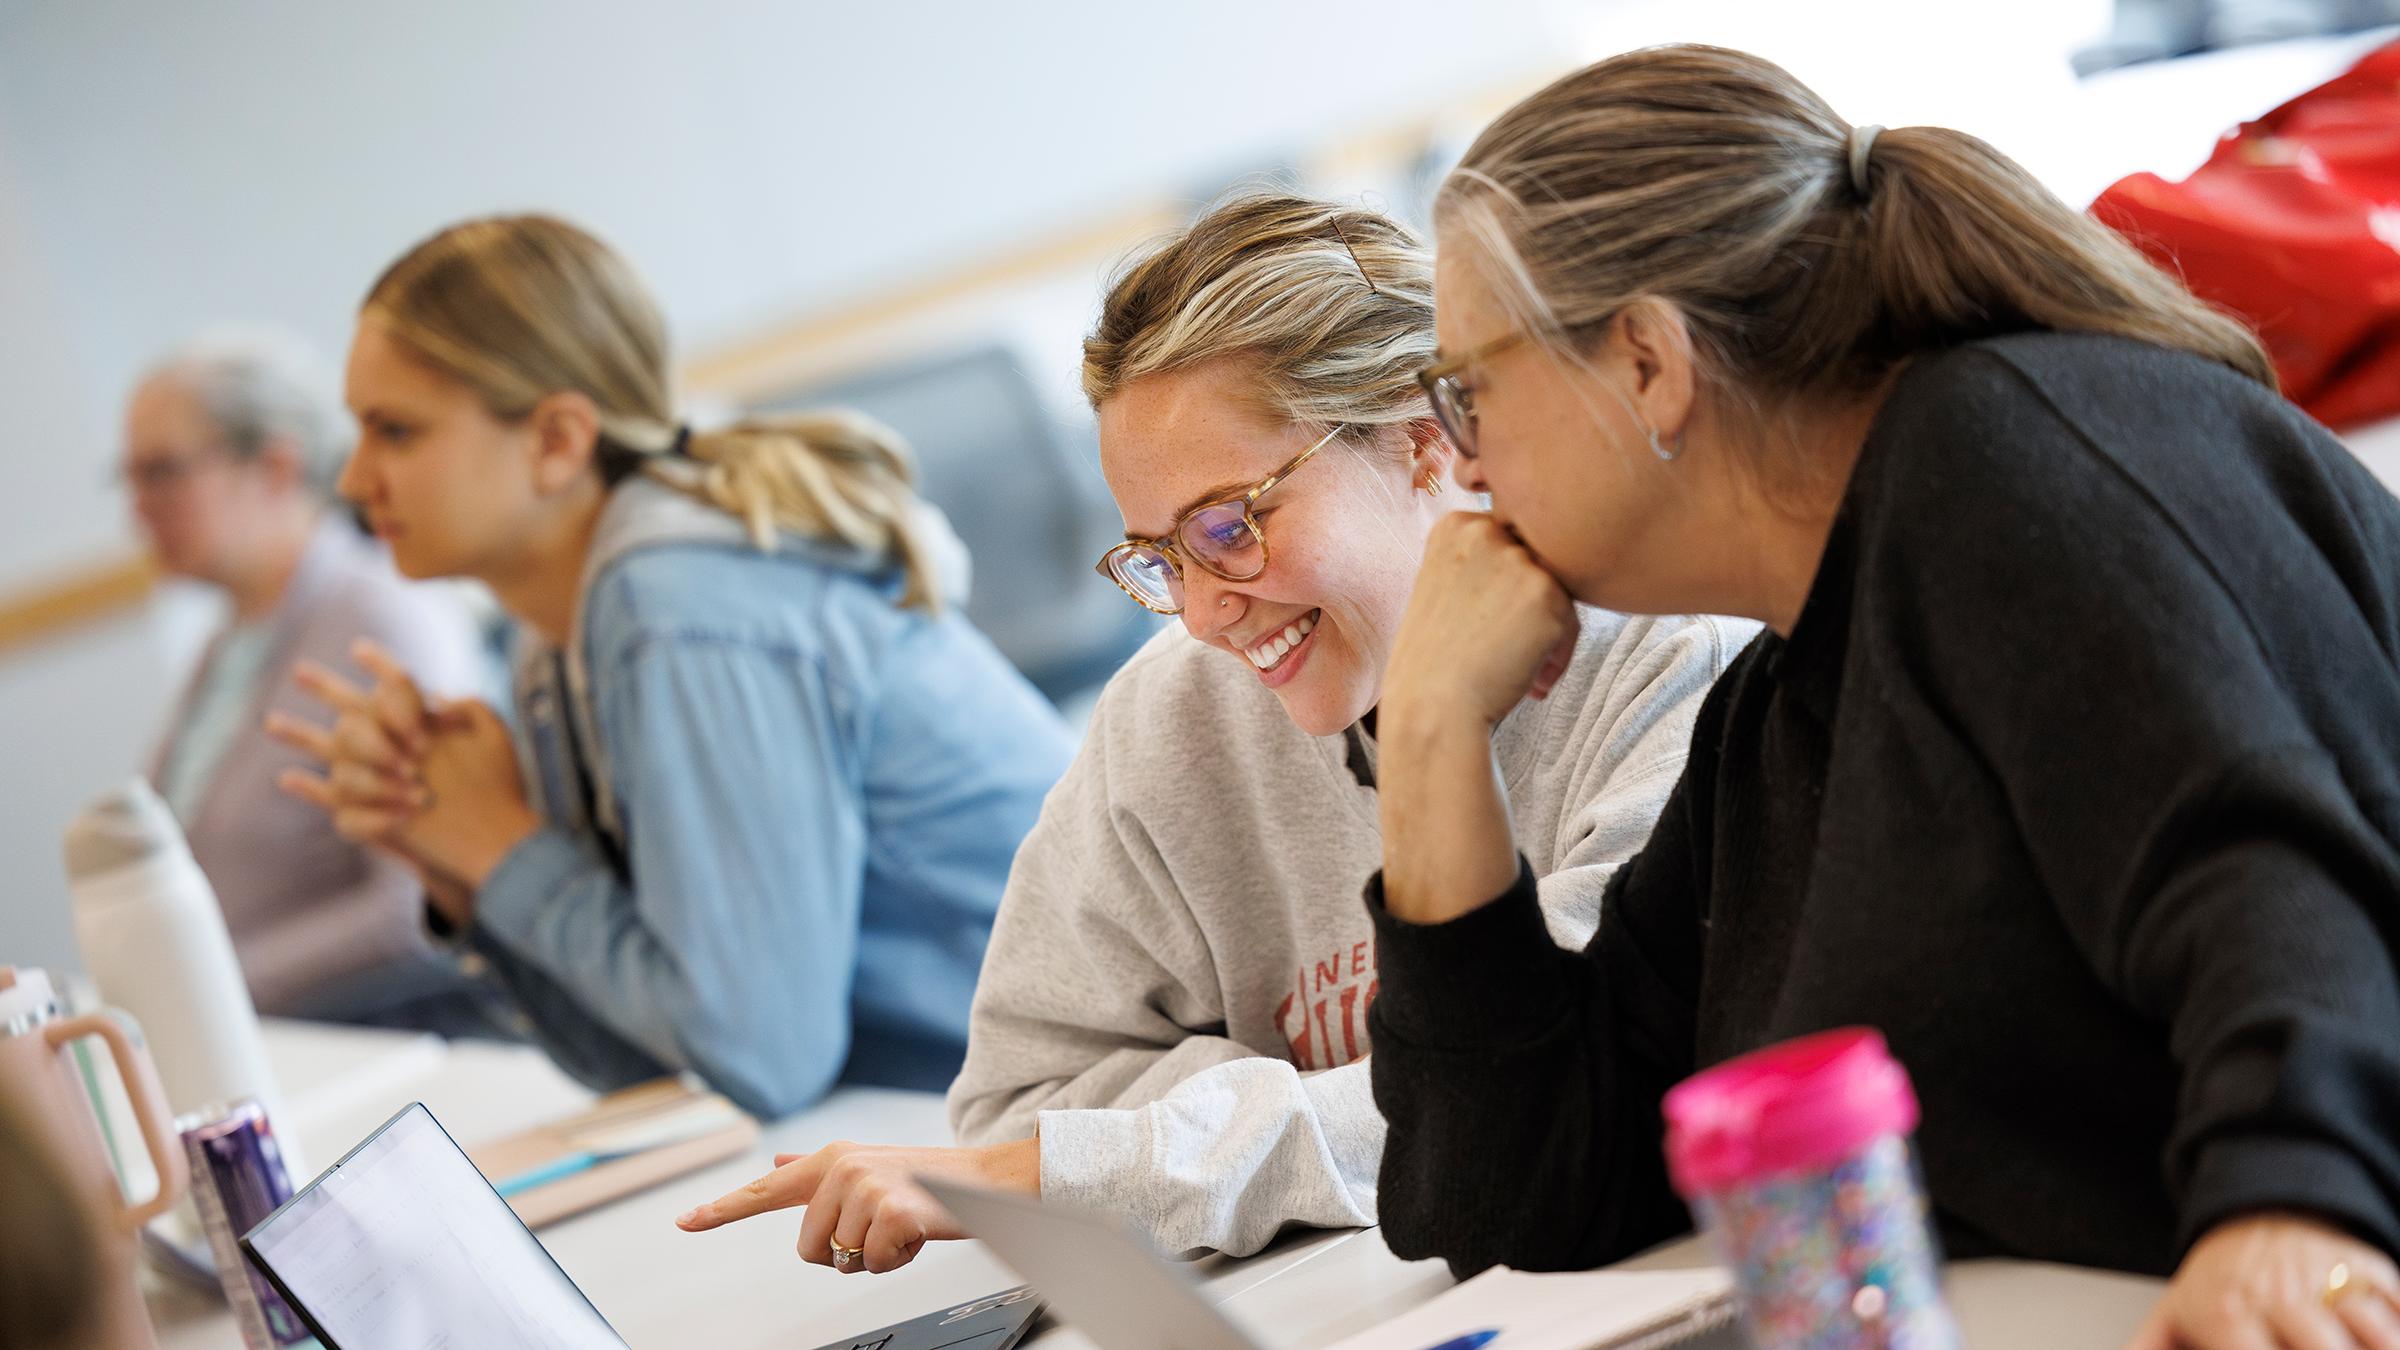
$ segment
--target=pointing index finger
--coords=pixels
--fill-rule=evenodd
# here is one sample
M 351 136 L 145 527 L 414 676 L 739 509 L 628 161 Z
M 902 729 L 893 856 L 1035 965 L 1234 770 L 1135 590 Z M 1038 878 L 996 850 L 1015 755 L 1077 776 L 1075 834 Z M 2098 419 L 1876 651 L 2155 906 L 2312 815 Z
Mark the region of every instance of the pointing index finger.
M 678 1218 L 677 1226 L 687 1232 L 702 1232 L 777 1209 L 806 1205 L 812 1198 L 823 1169 L 810 1156 L 778 1168 L 711 1202 L 696 1207 Z

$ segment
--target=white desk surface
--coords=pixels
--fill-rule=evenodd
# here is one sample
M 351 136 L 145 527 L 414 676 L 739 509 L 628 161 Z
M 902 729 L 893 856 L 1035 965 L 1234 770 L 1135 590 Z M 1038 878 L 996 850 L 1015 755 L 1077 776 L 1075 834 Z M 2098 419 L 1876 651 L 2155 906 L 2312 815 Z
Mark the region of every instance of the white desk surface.
M 674 1216 L 765 1171 L 776 1151 L 804 1151 L 835 1140 L 938 1144 L 948 1139 L 941 1099 L 931 1094 L 845 1088 L 815 1108 L 767 1128 L 753 1153 L 543 1230 L 542 1241 L 632 1347 L 802 1350 L 1013 1285 L 1019 1280 L 976 1242 L 933 1244 L 910 1266 L 887 1276 L 846 1276 L 798 1260 L 792 1250 L 799 1214 L 767 1216 L 701 1236 L 676 1230 Z M 332 1162 L 398 1108 L 418 1099 L 463 1140 L 477 1140 L 569 1113 L 592 1097 L 532 1049 L 462 1042 L 445 1046 L 402 1034 L 269 1021 L 267 1044 L 293 1102 L 294 1132 L 319 1164 Z M 1452 1282 L 1438 1262 L 1402 1262 L 1373 1230 L 1305 1233 L 1249 1260 L 1211 1259 L 1196 1267 L 1208 1288 L 1265 1346 L 1315 1350 L 1431 1298 Z M 2117 1350 L 2156 1297 L 2157 1282 L 2119 1275 L 2018 1262 L 1968 1262 L 1953 1266 L 1950 1289 L 1969 1342 L 1979 1347 Z M 163 1350 L 239 1350 L 239 1337 L 221 1304 L 153 1279 L 151 1305 Z M 1705 1263 L 1698 1241 L 1686 1240 L 1627 1263 L 1632 1268 Z M 1069 1350 L 1088 1344 L 1070 1330 L 1038 1337 L 1039 1350 Z

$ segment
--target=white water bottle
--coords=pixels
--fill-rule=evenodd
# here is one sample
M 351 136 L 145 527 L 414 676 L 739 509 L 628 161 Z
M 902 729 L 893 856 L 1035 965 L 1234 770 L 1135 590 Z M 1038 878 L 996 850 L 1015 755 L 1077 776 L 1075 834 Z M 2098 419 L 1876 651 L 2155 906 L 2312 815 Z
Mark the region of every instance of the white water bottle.
M 64 840 L 77 939 L 88 972 L 107 1002 L 132 1014 L 148 1034 L 149 1048 L 172 1109 L 178 1116 L 248 1097 L 257 1098 L 280 1131 L 286 1161 L 295 1174 L 304 1174 L 262 1040 L 259 1022 L 216 898 L 168 806 L 146 782 L 136 779 L 94 800 L 70 825 Z

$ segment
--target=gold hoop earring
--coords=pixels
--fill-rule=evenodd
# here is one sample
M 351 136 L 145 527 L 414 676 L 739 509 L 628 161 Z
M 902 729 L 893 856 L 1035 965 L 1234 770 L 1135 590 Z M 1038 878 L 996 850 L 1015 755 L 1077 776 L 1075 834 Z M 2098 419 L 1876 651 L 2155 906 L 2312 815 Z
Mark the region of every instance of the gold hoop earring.
M 1437 498 L 1445 491 L 1445 486 L 1438 471 L 1427 474 L 1419 489 L 1430 498 Z

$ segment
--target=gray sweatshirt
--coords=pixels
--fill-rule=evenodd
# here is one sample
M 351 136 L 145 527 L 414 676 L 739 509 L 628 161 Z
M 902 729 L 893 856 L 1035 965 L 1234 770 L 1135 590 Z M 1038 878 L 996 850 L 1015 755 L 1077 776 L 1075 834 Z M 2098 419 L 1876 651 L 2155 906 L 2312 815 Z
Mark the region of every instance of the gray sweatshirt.
M 952 1124 L 965 1144 L 1040 1137 L 1042 1195 L 1128 1216 L 1168 1251 L 1255 1252 L 1286 1225 L 1337 1227 L 1375 1224 L 1377 1170 L 1386 1128 L 1370 1097 L 1366 1011 L 1378 988 L 1373 934 L 1360 890 L 1382 860 L 1370 738 L 1304 734 L 1244 664 L 1172 628 L 1145 646 L 1103 691 L 1081 750 L 1015 859 L 974 1001 L 967 1061 L 948 1098 Z M 1547 700 L 1527 702 L 1500 724 L 1494 744 L 1518 843 L 1534 870 L 1552 936 L 1572 950 L 1589 939 L 1609 874 L 1641 847 L 1682 768 L 1697 706 L 1756 626 L 1722 618 L 1630 618 L 1586 607 L 1576 657 Z

